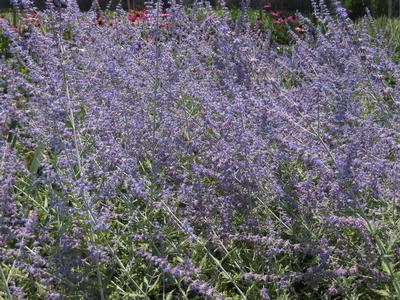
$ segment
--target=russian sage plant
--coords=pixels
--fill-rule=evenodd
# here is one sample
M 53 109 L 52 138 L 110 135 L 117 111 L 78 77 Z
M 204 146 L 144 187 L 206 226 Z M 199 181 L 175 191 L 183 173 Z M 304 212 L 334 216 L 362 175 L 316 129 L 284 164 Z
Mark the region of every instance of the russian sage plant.
M 338 3 L 333 4 L 337 12 L 333 13 L 322 3 L 314 3 L 314 21 L 297 14 L 303 32 L 290 32 L 292 41 L 289 47 L 274 44 L 270 36 L 249 26 L 245 16 L 234 22 L 224 6 L 217 14 L 208 3 L 197 3 L 187 9 L 172 1 L 166 10 L 159 2 L 150 5 L 139 21 L 133 23 L 119 7 L 115 13 L 101 12 L 96 3 L 91 11 L 83 14 L 72 0 L 66 8 L 55 7 L 49 2 L 44 11 L 36 12 L 30 2 L 18 5 L 23 26 L 17 29 L 0 18 L 2 40 L 7 42 L 0 60 L 0 298 L 16 299 L 307 299 L 400 297 L 400 236 L 399 232 L 400 142 L 400 109 L 399 66 L 382 36 L 370 34 L 371 18 L 356 27 Z

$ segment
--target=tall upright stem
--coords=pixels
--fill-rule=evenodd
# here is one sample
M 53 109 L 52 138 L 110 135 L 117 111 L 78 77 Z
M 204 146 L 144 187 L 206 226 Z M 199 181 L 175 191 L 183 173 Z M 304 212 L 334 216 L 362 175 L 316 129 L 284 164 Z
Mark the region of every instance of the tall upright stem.
M 79 133 L 76 127 L 74 112 L 73 107 L 73 102 L 70 91 L 67 75 L 66 69 L 63 65 L 65 58 L 65 52 L 60 34 L 57 35 L 59 49 L 61 56 L 61 67 L 63 78 L 65 91 L 68 103 L 69 117 L 71 124 L 73 132 L 73 138 L 75 146 L 76 157 L 78 165 L 78 170 L 77 174 L 80 179 L 83 175 L 81 156 L 80 145 L 80 140 Z M 95 260 L 96 268 L 96 272 L 99 291 L 100 296 L 100 300 L 105 300 L 103 285 L 99 265 L 99 260 L 97 259 Z M 86 199 L 86 192 L 84 192 L 83 199 L 89 216 L 92 220 L 92 223 L 95 224 L 94 214 L 93 213 L 89 203 Z M 91 229 L 90 234 L 90 238 L 93 243 L 95 243 L 95 237 L 93 232 Z
M 8 282 L 2 269 L 0 265 L 0 277 L 3 282 L 6 293 L 8 299 L 11 300 L 13 299 L 10 291 L 8 286 Z

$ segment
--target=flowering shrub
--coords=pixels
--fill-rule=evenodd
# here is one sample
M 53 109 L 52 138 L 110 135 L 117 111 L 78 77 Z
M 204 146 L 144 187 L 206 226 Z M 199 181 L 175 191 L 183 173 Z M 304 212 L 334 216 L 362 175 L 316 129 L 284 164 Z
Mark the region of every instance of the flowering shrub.
M 81 13 L 72 1 L 67 9 L 51 8 L 34 16 L 44 30 L 31 23 L 22 35 L 0 18 L 1 31 L 8 43 L 7 56 L 2 55 L 0 66 L 0 271 L 1 297 L 23 299 L 281 299 L 371 298 L 400 296 L 399 237 L 400 135 L 399 68 L 383 40 L 369 35 L 366 26 L 357 29 L 340 6 L 334 19 L 322 3 L 314 8 L 317 25 L 298 15 L 297 20 L 304 30 L 304 36 L 291 32 L 294 44 L 289 50 L 279 49 L 266 36 L 255 34 L 245 19 L 232 23 L 225 8 L 218 16 L 207 4 L 197 4 L 188 11 L 172 2 L 168 27 L 164 26 L 159 3 L 145 21 L 132 25 L 123 12 L 112 19 L 112 26 L 99 26 L 97 12 Z M 101 21 L 110 24 L 106 13 Z
M 273 9 L 273 6 L 269 3 L 264 5 L 262 10 L 249 10 L 249 21 L 254 24 L 255 31 L 260 34 L 269 33 L 273 42 L 283 45 L 287 45 L 291 44 L 293 40 L 289 32 L 291 30 L 295 32 L 300 36 L 305 32 L 300 23 L 299 25 L 296 15 L 286 15 L 279 11 Z

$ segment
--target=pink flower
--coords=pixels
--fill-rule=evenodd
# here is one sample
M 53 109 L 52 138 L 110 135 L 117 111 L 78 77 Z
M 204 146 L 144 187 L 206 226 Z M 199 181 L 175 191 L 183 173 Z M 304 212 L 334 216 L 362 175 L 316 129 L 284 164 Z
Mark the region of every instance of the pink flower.
M 279 18 L 274 20 L 273 23 L 276 24 L 282 24 L 286 22 L 288 20 L 284 19 L 286 18 L 280 17 Z
M 263 7 L 263 9 L 267 10 L 271 10 L 272 8 L 272 7 L 271 3 L 266 3 Z
M 168 30 L 169 28 L 170 30 L 171 24 L 168 22 L 162 24 L 161 23 L 160 28 L 164 28 Z
M 133 12 L 128 12 L 128 20 L 135 25 L 137 25 L 142 22 L 146 19 L 146 12 L 144 11 L 131 11 Z
M 275 10 L 271 12 L 271 15 L 274 17 L 278 17 L 282 14 L 280 13 L 282 12 L 276 11 Z
M 295 31 L 300 34 L 300 33 L 304 33 L 305 31 L 300 24 L 299 26 L 295 28 Z
M 291 15 L 293 16 L 290 16 L 286 19 L 289 21 L 295 22 L 297 19 L 295 15 Z
M 96 16 L 96 23 L 101 26 L 104 24 L 103 18 L 101 14 L 98 12 Z

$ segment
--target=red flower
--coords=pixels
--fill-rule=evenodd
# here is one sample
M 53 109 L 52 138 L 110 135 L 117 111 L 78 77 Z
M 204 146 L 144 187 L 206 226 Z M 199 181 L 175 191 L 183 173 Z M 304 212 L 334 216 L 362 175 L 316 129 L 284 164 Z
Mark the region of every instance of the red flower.
M 286 19 L 289 21 L 295 22 L 297 19 L 295 15 L 291 15 L 293 16 L 290 16 Z

